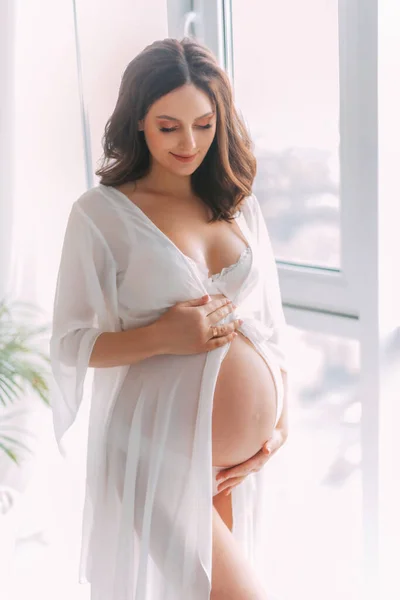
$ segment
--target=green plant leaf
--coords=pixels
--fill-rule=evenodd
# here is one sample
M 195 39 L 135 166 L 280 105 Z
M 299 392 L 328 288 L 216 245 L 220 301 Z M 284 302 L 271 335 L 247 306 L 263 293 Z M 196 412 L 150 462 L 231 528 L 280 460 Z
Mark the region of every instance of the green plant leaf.
M 24 388 L 14 380 L 15 375 L 9 372 L 7 377 L 5 373 L 0 373 L 0 387 L 2 391 L 6 394 L 10 401 L 13 403 L 16 398 L 24 392 Z M 2 396 L 0 396 L 0 400 L 5 406 L 6 404 Z
M 19 464 L 20 464 L 17 456 L 13 451 L 8 448 L 3 444 L 0 441 L 0 450 L 4 450 L 2 451 L 7 455 L 19 466 Z
M 0 440 L 7 442 L 11 442 L 14 445 L 18 446 L 22 448 L 31 454 L 33 454 L 30 448 L 20 441 L 7 435 L 0 433 Z
M 5 400 L 3 396 L 3 394 L 7 396 L 8 400 L 12 403 L 18 398 L 18 396 L 17 392 L 14 387 L 11 386 L 8 381 L 0 377 L 0 402 L 4 405 L 2 406 L 7 406 L 7 402 Z

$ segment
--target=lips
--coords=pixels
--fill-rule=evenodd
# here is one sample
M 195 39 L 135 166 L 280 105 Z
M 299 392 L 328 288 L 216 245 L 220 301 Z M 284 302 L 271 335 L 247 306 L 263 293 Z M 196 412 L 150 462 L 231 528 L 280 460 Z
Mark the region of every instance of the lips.
M 197 154 L 187 156 L 183 155 L 177 155 L 171 152 L 172 156 L 178 160 L 182 162 L 190 162 L 194 160 L 196 158 Z

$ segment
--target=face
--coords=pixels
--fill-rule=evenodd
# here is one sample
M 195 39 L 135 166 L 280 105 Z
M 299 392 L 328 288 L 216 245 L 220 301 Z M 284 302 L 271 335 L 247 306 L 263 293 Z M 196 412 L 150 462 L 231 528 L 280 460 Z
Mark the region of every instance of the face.
M 139 129 L 144 130 L 145 139 L 152 157 L 152 162 L 156 161 L 160 165 L 172 173 L 187 176 L 192 174 L 200 165 L 208 151 L 215 135 L 216 125 L 216 111 L 207 94 L 197 88 L 193 84 L 189 84 L 175 90 L 157 100 L 150 108 L 144 120 L 139 123 Z

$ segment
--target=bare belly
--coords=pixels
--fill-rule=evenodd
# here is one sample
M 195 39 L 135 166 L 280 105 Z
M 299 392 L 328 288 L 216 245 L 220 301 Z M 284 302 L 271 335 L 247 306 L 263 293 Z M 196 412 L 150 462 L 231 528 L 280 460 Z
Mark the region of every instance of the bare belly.
M 213 402 L 212 425 L 212 465 L 230 467 L 246 460 L 258 452 L 271 435 L 275 424 L 276 416 L 276 391 L 274 381 L 269 368 L 264 359 L 260 356 L 251 342 L 242 334 L 238 331 L 238 335 L 233 341 L 225 358 L 222 363 L 216 384 Z

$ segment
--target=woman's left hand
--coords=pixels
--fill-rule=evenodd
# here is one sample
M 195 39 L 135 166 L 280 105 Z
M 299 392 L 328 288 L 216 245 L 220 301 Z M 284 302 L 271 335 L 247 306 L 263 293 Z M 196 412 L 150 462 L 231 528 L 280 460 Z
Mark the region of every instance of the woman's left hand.
M 233 487 L 239 485 L 251 473 L 259 471 L 281 447 L 285 442 L 287 438 L 287 432 L 282 428 L 275 428 L 271 437 L 263 446 L 260 451 L 249 459 L 233 467 L 225 469 L 219 473 L 216 478 L 218 485 L 218 493 L 224 491 L 224 495 L 229 495 Z

